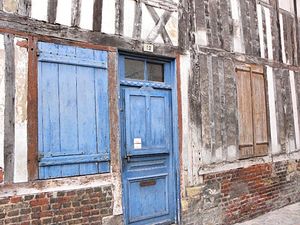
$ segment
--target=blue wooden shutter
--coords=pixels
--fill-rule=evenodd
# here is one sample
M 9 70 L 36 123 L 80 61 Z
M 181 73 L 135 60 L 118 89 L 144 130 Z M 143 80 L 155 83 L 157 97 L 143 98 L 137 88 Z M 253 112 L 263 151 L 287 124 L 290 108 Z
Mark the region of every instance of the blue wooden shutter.
M 38 66 L 38 130 L 39 154 L 39 178 L 42 179 L 109 172 L 110 149 L 109 142 L 109 121 L 108 88 L 107 52 L 76 47 L 41 42 L 37 44 L 39 49 Z

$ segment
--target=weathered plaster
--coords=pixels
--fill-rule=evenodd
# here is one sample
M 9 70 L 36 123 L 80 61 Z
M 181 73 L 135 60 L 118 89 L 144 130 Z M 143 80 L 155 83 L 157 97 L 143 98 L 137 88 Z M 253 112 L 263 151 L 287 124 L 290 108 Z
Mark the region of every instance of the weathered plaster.
M 71 24 L 71 14 L 72 4 L 72 0 L 58 0 L 57 5 L 57 9 L 56 22 L 60 24 L 70 26 Z M 85 3 L 86 2 L 83 2 L 83 6 Z
M 115 34 L 115 23 L 116 15 L 115 0 L 103 0 L 102 17 L 102 32 L 104 33 L 111 34 Z
M 134 22 L 135 14 L 134 15 L 136 5 L 136 1 L 132 0 L 124 0 L 124 19 L 125 17 L 124 24 L 124 36 L 128 37 L 132 37 L 133 35 Z M 143 23 L 143 21 L 142 20 L 142 25 L 150 26 L 146 24 L 148 23 Z M 143 11 L 142 12 L 143 14 Z
M 18 1 L 19 0 L 3 0 L 3 7 L 4 11 L 11 13 L 15 13 L 17 11 Z
M 242 27 L 241 16 L 239 0 L 231 0 L 231 13 L 233 21 L 233 33 L 234 31 L 233 37 L 234 51 L 237 52 L 243 53 L 245 52 L 245 48 L 243 39 L 243 32 Z
M 263 21 L 262 14 L 263 6 L 262 8 L 261 4 L 257 4 L 257 14 L 259 34 L 260 44 L 260 49 L 261 57 L 264 58 L 265 58 L 265 51 L 264 38 Z
M 287 63 L 286 55 L 285 46 L 284 34 L 284 30 L 283 17 L 281 13 L 280 12 L 279 17 L 280 31 L 281 43 L 281 47 L 282 59 L 283 63 Z
M 3 168 L 4 168 L 4 145 L 3 141 L 4 135 L 4 102 L 5 90 L 4 83 L 5 59 L 4 42 L 4 38 L 2 34 L 0 34 L 0 167 Z
M 273 70 L 271 67 L 267 66 L 267 74 L 268 94 L 268 98 L 270 117 L 269 115 L 270 122 L 269 120 L 270 126 L 271 140 L 271 144 L 272 154 L 278 154 L 280 151 L 280 146 L 278 146 L 278 141 L 277 124 L 276 115 L 275 94 L 274 92 L 275 88 L 274 83 Z
M 141 38 L 145 40 L 155 25 L 155 24 L 152 18 L 145 5 L 145 4 L 142 3 L 142 23 Z
M 47 14 L 48 0 L 32 0 L 32 7 L 31 16 L 32 18 L 40 20 L 47 21 Z
M 16 95 L 15 106 L 15 156 L 16 154 L 15 161 L 15 169 L 14 182 L 27 182 L 27 86 L 28 56 L 27 49 L 16 45 L 17 42 L 26 40 L 19 38 L 15 38 L 15 48 L 16 82 L 16 87 L 15 91 Z
M 178 46 L 178 12 L 173 12 L 171 16 L 171 17 L 167 23 L 165 27 L 167 32 L 168 33 L 173 45 L 176 46 Z
M 190 147 L 189 146 L 189 135 L 190 131 L 189 126 L 189 104 L 188 97 L 189 99 L 188 92 L 188 84 L 191 71 L 190 64 L 190 55 L 188 52 L 187 55 L 182 55 L 180 58 L 180 69 L 181 87 L 182 109 L 182 147 L 183 151 L 182 154 L 182 158 L 184 173 L 184 178 L 187 174 L 189 182 L 191 183 L 193 179 L 192 176 L 192 170 L 189 168 L 192 168 L 192 152 Z
M 269 8 L 265 8 L 266 25 L 267 44 L 268 52 L 268 58 L 269 60 L 273 60 L 273 46 L 272 41 L 273 43 L 272 36 L 271 23 L 270 10 Z
M 81 4 L 81 13 L 80 24 L 79 26 L 84 29 L 92 30 L 93 26 L 93 13 L 90 13 L 94 11 L 93 10 L 94 0 L 84 0 L 83 4 Z

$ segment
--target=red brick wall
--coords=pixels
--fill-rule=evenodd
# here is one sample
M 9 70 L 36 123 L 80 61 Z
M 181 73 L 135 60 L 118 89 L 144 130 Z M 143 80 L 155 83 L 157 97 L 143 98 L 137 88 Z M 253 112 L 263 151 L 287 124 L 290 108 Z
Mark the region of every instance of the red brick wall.
M 64 191 L 53 193 L 45 193 L 21 196 L 14 196 L 0 199 L 0 225 L 13 224 L 27 225 L 31 224 L 35 225 L 42 224 L 101 224 L 102 218 L 106 216 L 112 215 L 113 202 L 112 195 L 112 190 L 110 186 L 105 187 L 93 188 L 80 190 L 68 191 Z
M 235 170 L 231 170 L 227 172 L 210 174 L 204 176 L 203 186 L 199 188 L 199 194 L 196 196 L 194 191 L 192 196 L 187 196 L 188 208 L 183 214 L 183 218 L 184 224 L 203 224 L 226 225 L 231 224 L 252 218 L 270 211 L 298 201 L 300 201 L 300 161 L 280 162 L 256 165 L 246 168 L 240 168 Z

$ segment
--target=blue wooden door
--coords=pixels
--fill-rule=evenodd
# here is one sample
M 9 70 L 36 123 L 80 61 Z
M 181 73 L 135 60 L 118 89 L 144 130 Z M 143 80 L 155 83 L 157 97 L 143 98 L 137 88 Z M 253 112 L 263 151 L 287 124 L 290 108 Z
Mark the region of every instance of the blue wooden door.
M 171 90 L 162 90 L 150 88 L 144 88 L 122 87 L 123 109 L 123 117 L 122 121 L 123 129 L 123 149 L 122 153 L 123 163 L 123 182 L 125 218 L 126 224 L 171 224 L 175 222 L 176 201 L 175 192 L 175 180 L 173 160 L 172 123 L 172 113 Z

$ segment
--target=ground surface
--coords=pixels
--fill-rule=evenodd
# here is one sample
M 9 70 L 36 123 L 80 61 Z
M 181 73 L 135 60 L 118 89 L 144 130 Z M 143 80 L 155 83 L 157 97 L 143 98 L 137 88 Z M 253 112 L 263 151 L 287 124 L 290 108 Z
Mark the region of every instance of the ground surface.
M 241 223 L 235 224 L 236 225 L 300 225 L 300 203 L 298 203 L 288 206 L 287 206 L 278 210 L 273 211 L 264 215 L 252 220 Z

